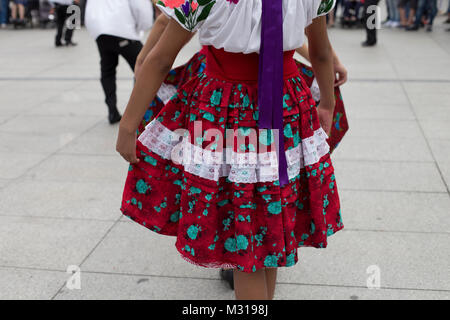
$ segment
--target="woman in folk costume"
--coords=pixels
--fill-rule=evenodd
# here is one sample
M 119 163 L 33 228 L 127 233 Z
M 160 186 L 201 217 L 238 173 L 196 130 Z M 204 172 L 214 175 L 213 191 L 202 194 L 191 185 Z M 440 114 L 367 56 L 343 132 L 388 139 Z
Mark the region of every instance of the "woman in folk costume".
M 148 124 L 158 113 L 165 104 L 176 92 L 178 88 L 192 79 L 204 71 L 206 64 L 206 52 L 207 48 L 203 47 L 200 51 L 195 54 L 190 60 L 183 65 L 171 70 L 162 85 L 155 98 L 150 105 L 138 130 L 138 135 L 140 135 Z M 335 88 L 335 95 L 336 103 L 334 112 L 332 129 L 328 141 L 329 146 L 331 154 L 340 143 L 347 132 L 349 127 L 343 98 L 339 87 L 347 82 L 347 70 L 333 50 L 334 70 L 336 75 Z M 151 32 L 144 47 L 139 54 L 136 64 L 135 74 L 138 74 L 145 59 L 159 39 L 170 20 L 166 15 L 160 15 L 156 20 Z M 312 68 L 298 61 L 296 61 L 299 70 L 312 92 L 313 97 L 317 104 L 320 102 L 320 91 Z M 307 43 L 295 51 L 310 63 L 310 58 Z
M 122 212 L 133 220 L 158 233 L 177 237 L 176 248 L 184 259 L 198 266 L 233 269 L 237 299 L 273 299 L 277 268 L 292 266 L 298 261 L 297 250 L 300 246 L 327 247 L 327 237 L 343 228 L 337 186 L 326 140 L 331 128 L 335 103 L 332 49 L 327 36 L 325 14 L 333 8 L 334 0 L 166 0 L 157 2 L 160 9 L 172 18 L 160 39 L 146 59 L 141 69 L 120 126 L 116 150 L 131 164 L 123 195 Z M 136 141 L 136 131 L 147 109 L 167 75 L 178 53 L 197 30 L 202 45 L 206 46 L 206 70 L 182 86 Z M 308 36 L 312 63 L 320 89 L 321 101 L 317 108 L 306 82 L 301 77 L 293 58 L 294 50 L 302 46 L 305 38 L 301 29 L 305 29 Z

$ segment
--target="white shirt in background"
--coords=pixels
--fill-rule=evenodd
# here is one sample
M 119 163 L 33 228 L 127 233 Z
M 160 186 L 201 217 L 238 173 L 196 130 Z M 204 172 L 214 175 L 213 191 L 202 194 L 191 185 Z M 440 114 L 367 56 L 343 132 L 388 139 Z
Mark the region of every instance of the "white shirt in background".
M 153 7 L 150 0 L 88 0 L 87 3 L 85 17 L 85 25 L 92 37 L 96 40 L 101 34 L 115 36 L 131 40 L 141 40 L 142 36 L 142 32 L 148 31 L 153 26 Z

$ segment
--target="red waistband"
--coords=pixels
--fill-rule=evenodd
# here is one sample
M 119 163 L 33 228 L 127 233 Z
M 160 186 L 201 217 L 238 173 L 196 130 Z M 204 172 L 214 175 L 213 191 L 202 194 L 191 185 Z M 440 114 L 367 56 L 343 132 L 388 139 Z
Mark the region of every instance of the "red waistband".
M 207 46 L 202 49 L 206 54 L 207 58 L 207 64 L 205 72 L 208 76 L 231 81 L 257 81 L 259 72 L 259 54 L 254 53 L 250 54 L 236 53 L 227 52 L 222 49 L 217 49 L 211 46 Z M 298 75 L 298 69 L 294 60 L 293 57 L 295 51 L 284 52 L 284 67 L 283 65 L 284 78 L 290 78 Z

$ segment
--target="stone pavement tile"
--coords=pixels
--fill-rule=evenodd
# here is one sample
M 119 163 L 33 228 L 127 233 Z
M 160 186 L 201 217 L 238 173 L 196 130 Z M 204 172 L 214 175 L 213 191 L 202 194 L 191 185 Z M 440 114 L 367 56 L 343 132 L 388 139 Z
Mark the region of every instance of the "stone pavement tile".
M 95 221 L 64 219 L 35 218 L 27 217 L 14 217 L 0 216 L 0 266 L 21 267 L 38 268 L 58 270 L 64 271 L 70 265 L 79 265 L 101 239 L 112 225 L 112 221 Z
M 409 232 L 442 233 L 450 233 L 450 198 L 447 193 L 419 193 L 397 192 L 349 191 L 341 190 L 340 194 L 344 224 L 347 229 L 395 231 Z
M 450 245 L 450 234 L 432 233 L 421 233 L 350 231 L 343 231 L 329 238 L 327 249 L 303 248 L 299 249 L 299 262 L 295 267 L 280 269 L 279 282 L 309 284 L 366 287 L 367 281 L 373 273 L 369 267 L 375 266 L 380 269 L 381 288 L 406 289 L 441 290 L 450 290 L 450 271 L 448 264 Z
M 346 98 L 346 90 L 348 89 L 343 89 L 343 98 L 349 122 L 351 128 L 353 124 L 361 119 L 368 119 L 391 120 L 415 120 L 416 118 L 410 106 L 405 104 L 390 105 L 388 104 L 368 105 L 370 104 L 361 104 L 353 102 L 348 102 Z
M 415 139 L 403 138 L 394 138 L 390 139 L 386 138 L 362 138 L 350 136 L 345 137 L 333 154 L 333 159 L 346 159 L 357 160 L 380 161 L 417 161 L 430 162 L 434 160 L 431 155 L 425 139 L 421 137 Z
M 5 187 L 7 184 L 11 182 L 11 180 L 5 179 L 1 179 L 0 177 L 0 189 Z
M 352 122 L 351 127 L 347 134 L 348 136 L 362 138 L 385 139 L 423 139 L 423 135 L 417 122 L 415 121 L 382 120 L 374 119 L 359 119 Z
M 61 92 L 67 92 L 70 83 L 62 81 L 43 81 L 36 80 L 32 81 L 13 81 L 11 85 L 5 86 L 0 88 L 0 93 L 2 105 L 2 115 L 13 115 L 19 112 L 22 113 L 29 111 L 38 106 L 42 103 L 50 99 Z
M 0 152 L 5 153 L 22 153 L 26 154 L 41 153 L 53 153 L 79 136 L 80 133 L 73 132 L 69 132 L 52 135 L 50 134 L 42 136 L 31 133 L 23 133 L 17 134 L 13 132 L 1 132 L 1 125 L 0 127 Z
M 5 123 L 13 117 L 11 116 L 0 116 L 0 126 Z
M 64 283 L 70 275 L 64 272 L 28 269 L 8 268 L 4 268 L 0 267 L 0 300 L 47 300 L 51 299 Z
M 29 134 L 47 136 L 51 136 L 78 135 L 100 121 L 99 116 L 72 117 L 68 116 L 27 116 L 16 117 L 0 127 L 0 132 L 13 132 L 17 135 L 25 134 Z
M 438 163 L 448 161 L 450 160 L 450 139 L 433 139 L 429 138 L 431 139 L 427 139 L 432 151 L 433 155 Z
M 96 126 L 92 129 L 86 132 L 65 146 L 59 153 L 64 154 L 69 154 L 114 155 L 118 155 L 115 149 L 118 130 L 118 126 L 112 126 L 105 122 L 101 122 Z
M 43 181 L 59 181 L 86 182 L 101 181 L 120 184 L 125 182 L 128 171 L 128 164 L 117 155 L 112 156 L 108 155 L 93 155 L 59 154 L 55 154 L 28 172 L 27 171 L 26 177 L 31 179 Z
M 363 105 L 368 106 L 374 106 L 373 111 L 374 114 L 380 114 L 380 110 L 378 110 L 376 106 L 405 106 L 409 105 L 408 99 L 404 92 L 400 83 L 396 82 L 388 82 L 358 81 L 354 81 L 350 78 L 349 84 L 344 85 L 343 90 L 343 96 L 345 104 L 352 108 L 356 109 Z M 389 119 L 389 114 L 385 114 L 385 119 Z
M 423 57 L 427 60 L 422 59 L 410 58 L 393 59 L 392 62 L 395 66 L 398 74 L 398 77 L 402 79 L 414 79 L 439 80 L 450 80 L 450 74 L 448 70 L 450 70 L 450 63 L 447 55 L 446 57 L 443 56 L 439 59 L 432 59 L 426 55 Z
M 193 277 L 210 278 L 214 279 L 219 278 L 219 271 L 216 269 L 209 269 L 195 266 L 184 260 L 180 255 L 175 247 L 175 237 L 164 236 L 155 233 L 135 223 L 131 223 L 119 222 L 85 262 L 81 268 L 86 271 L 152 275 L 159 276 Z
M 424 131 L 425 135 L 427 139 L 445 139 L 450 140 L 450 130 L 449 121 L 441 120 L 420 120 L 420 123 Z
M 54 181 L 35 181 L 24 179 L 12 182 L 0 191 L 0 215 L 34 217 L 70 218 L 75 219 L 112 220 L 117 220 L 120 216 L 120 212 L 121 198 L 123 190 L 123 185 L 118 183 L 92 182 Z
M 90 102 L 78 101 L 68 101 L 64 103 L 49 101 L 51 102 L 44 102 L 39 106 L 30 110 L 27 114 L 30 115 L 40 115 L 63 116 L 102 116 L 106 118 L 107 114 L 107 109 L 102 104 Z M 76 94 L 70 99 L 76 100 Z
M 280 300 L 448 300 L 450 297 L 450 292 L 442 291 L 407 290 L 395 289 L 376 289 L 358 288 L 335 286 L 296 285 L 280 283 L 282 284 L 277 284 L 277 289 L 275 299 Z
M 433 192 L 446 192 L 445 187 L 438 171 L 434 163 L 414 162 L 353 161 L 335 160 L 334 165 L 336 170 L 337 182 L 340 189 L 361 190 L 392 191 L 410 191 Z
M 81 290 L 70 290 L 64 287 L 62 291 L 56 296 L 56 300 L 68 300 L 72 299 L 89 300 L 160 300 L 234 300 L 234 292 L 227 287 L 223 282 L 217 279 L 198 279 L 167 277 L 157 277 L 138 275 L 119 275 L 83 272 L 83 267 L 81 272 Z
M 406 89 L 415 113 L 418 119 L 425 120 L 450 120 L 450 114 L 448 111 L 450 108 L 450 94 L 448 91 L 449 83 L 425 83 L 404 83 Z
M 12 153 L 0 152 L 0 178 L 7 179 L 13 179 L 17 178 L 22 175 L 28 170 L 32 167 L 36 165 L 48 156 L 48 154 L 42 153 L 30 153 L 26 154 L 22 153 Z
M 445 161 L 447 162 L 441 162 L 439 163 L 439 167 L 442 173 L 448 189 L 450 189 L 450 160 Z

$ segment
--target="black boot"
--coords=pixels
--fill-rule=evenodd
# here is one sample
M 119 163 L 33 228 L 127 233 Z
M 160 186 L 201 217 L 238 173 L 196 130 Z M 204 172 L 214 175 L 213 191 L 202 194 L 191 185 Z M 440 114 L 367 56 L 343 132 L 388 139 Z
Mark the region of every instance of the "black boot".
M 375 41 L 365 41 L 361 44 L 363 48 L 364 47 L 371 47 L 375 46 L 377 42 Z
M 220 271 L 220 275 L 221 279 L 227 282 L 231 289 L 232 290 L 234 290 L 234 279 L 233 270 L 225 269 L 221 269 Z
M 114 109 L 109 111 L 108 119 L 110 124 L 112 125 L 116 123 L 120 122 L 120 121 L 122 117 L 117 109 Z

